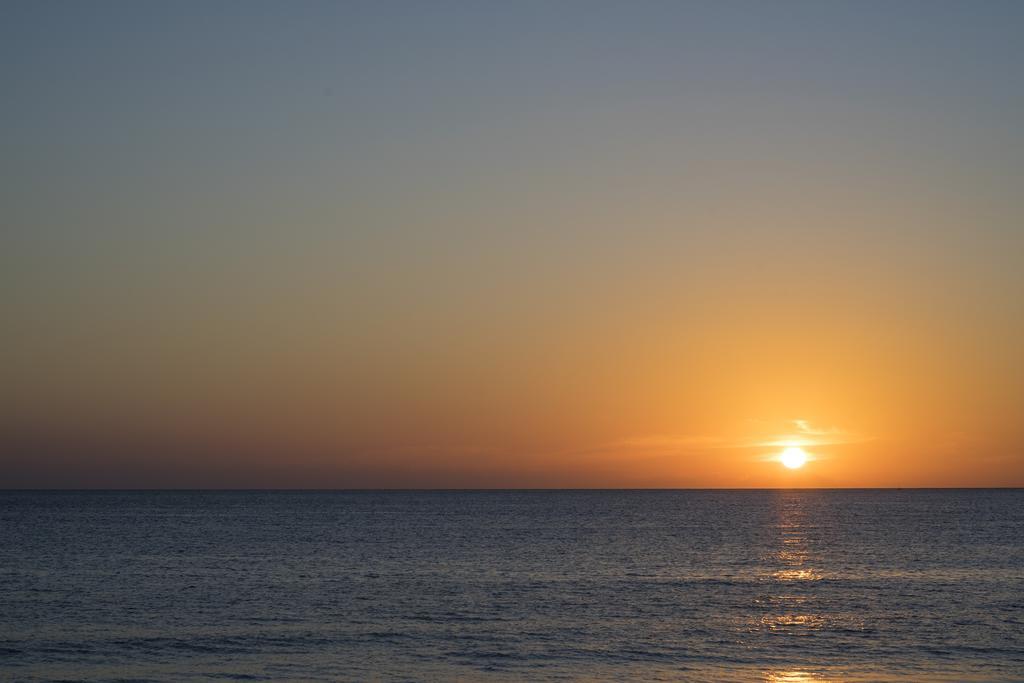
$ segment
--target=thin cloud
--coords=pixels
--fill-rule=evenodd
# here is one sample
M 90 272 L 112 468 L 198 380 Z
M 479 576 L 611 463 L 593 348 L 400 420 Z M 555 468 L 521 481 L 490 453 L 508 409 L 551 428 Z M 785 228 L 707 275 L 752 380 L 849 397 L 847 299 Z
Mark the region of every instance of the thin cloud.
M 668 434 L 633 436 L 603 445 L 593 450 L 600 451 L 626 450 L 657 454 L 724 449 L 747 449 L 791 446 L 816 447 L 842 445 L 870 441 L 873 437 L 857 432 L 833 427 L 818 427 L 806 420 L 799 419 L 787 422 L 788 428 L 780 428 L 774 431 L 736 436 Z

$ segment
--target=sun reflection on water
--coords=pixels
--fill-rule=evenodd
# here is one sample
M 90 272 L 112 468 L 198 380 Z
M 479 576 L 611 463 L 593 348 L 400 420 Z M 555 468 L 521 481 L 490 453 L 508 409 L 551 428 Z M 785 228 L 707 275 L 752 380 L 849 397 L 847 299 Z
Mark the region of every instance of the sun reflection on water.
M 765 679 L 766 683 L 824 683 L 837 680 L 820 673 L 804 671 L 793 670 L 791 671 L 770 671 L 765 673 Z
M 822 578 L 821 574 L 810 568 L 804 568 L 798 569 L 794 568 L 775 571 L 771 576 L 776 580 L 785 582 L 802 581 L 816 581 Z
M 790 629 L 793 627 L 799 627 L 806 630 L 818 630 L 824 627 L 826 620 L 821 615 L 803 614 L 782 614 L 762 617 L 761 624 L 769 630 L 774 631 Z
M 816 583 L 824 578 L 816 561 L 820 556 L 820 548 L 815 547 L 811 532 L 814 524 L 805 495 L 797 492 L 779 492 L 777 503 L 778 520 L 775 527 L 778 533 L 777 549 L 765 556 L 763 579 L 770 592 L 755 601 L 762 612 L 754 627 L 775 637 L 806 636 L 829 628 L 834 617 L 824 610 L 815 588 Z M 773 683 L 820 683 L 837 680 L 834 676 L 817 671 L 801 669 L 764 670 L 764 680 Z
M 808 531 L 811 525 L 805 497 L 795 492 L 780 492 L 777 501 L 778 520 L 776 528 L 779 535 L 777 549 L 765 557 L 764 578 L 771 592 L 757 601 L 762 613 L 755 627 L 772 633 L 804 635 L 826 628 L 828 617 L 820 611 L 817 596 L 807 590 L 824 577 L 814 565 L 815 553 Z M 772 676 L 791 676 L 769 680 L 805 680 L 791 677 L 802 672 L 779 672 Z
M 779 501 L 779 517 L 778 527 L 780 535 L 780 549 L 769 557 L 776 568 L 770 574 L 774 580 L 783 582 L 806 581 L 815 581 L 822 578 L 820 572 L 810 565 L 813 556 L 807 532 L 809 526 L 804 501 L 801 496 L 786 492 L 782 492 Z

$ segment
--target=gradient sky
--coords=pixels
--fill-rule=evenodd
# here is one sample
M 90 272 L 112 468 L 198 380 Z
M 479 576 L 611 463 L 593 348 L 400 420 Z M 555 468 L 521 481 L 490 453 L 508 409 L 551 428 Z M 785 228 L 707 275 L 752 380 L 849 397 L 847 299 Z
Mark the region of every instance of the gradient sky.
M 5 329 L 1 362 L 0 487 L 473 487 L 1022 486 L 1024 477 L 1024 2 L 330 2 L 31 2 L 0 7 L 0 309 Z M 772 458 L 788 442 L 802 442 L 814 460 L 790 472 Z

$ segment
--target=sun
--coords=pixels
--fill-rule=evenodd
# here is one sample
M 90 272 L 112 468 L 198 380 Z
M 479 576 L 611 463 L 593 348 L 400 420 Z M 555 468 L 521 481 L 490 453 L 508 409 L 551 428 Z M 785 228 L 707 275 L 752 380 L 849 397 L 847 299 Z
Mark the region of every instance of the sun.
M 807 462 L 808 458 L 807 453 L 801 448 L 796 446 L 792 446 L 784 449 L 779 458 L 783 465 L 791 469 L 796 469 L 801 467 Z

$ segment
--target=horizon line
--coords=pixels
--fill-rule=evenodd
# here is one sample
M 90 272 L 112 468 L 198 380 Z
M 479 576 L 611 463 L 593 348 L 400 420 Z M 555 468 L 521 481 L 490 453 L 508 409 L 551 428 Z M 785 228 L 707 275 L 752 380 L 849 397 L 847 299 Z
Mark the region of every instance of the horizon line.
M 646 491 L 814 491 L 967 491 L 1024 490 L 1024 485 L 1003 486 L 908 486 L 844 487 L 364 487 L 342 488 L 258 487 L 254 488 L 174 487 L 159 488 L 135 487 L 124 488 L 100 487 L 0 488 L 0 493 L 87 493 L 206 492 L 215 493 L 220 492 L 309 493 L 386 492 L 560 492 L 579 491 L 583 492 Z

